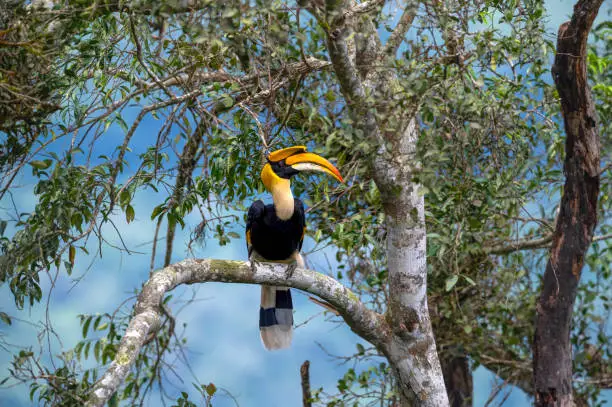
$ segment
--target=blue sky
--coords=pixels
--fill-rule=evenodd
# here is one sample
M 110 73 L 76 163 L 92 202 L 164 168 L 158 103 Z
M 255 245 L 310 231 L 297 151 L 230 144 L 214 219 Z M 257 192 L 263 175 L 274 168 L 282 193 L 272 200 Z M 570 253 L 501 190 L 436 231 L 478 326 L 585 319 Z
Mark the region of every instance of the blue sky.
M 298 406 L 301 402 L 299 367 L 307 359 L 311 361 L 312 388 L 322 387 L 333 393 L 337 380 L 348 368 L 330 358 L 318 344 L 334 355 L 348 355 L 354 353 L 358 342 L 368 346 L 344 325 L 330 322 L 319 316 L 296 330 L 293 345 L 289 350 L 267 352 L 261 344 L 258 333 L 259 286 L 211 284 L 180 288 L 174 293 L 174 312 L 184 305 L 180 302 L 194 297 L 198 299 L 178 313 L 179 322 L 186 322 L 187 354 L 191 370 L 181 362 L 174 364 L 183 382 L 173 376 L 168 391 L 176 397 L 181 391 L 192 391 L 192 382 L 212 383 L 232 394 L 241 406 Z M 129 247 L 143 253 L 130 255 L 105 247 L 103 258 L 79 257 L 72 278 L 61 272 L 49 302 L 51 322 L 63 341 L 52 340 L 51 348 L 54 353 L 73 348 L 82 336 L 77 314 L 111 312 L 148 278 L 150 243 L 154 234 L 154 226 L 149 217 L 153 207 L 162 201 L 161 195 L 149 192 L 138 196 L 135 204 L 136 220 L 128 225 L 122 216 L 117 215 L 115 221 Z M 0 310 L 10 313 L 16 319 L 11 327 L 0 326 L 0 334 L 9 342 L 39 349 L 36 324 L 45 320 L 45 301 L 17 313 L 7 286 L 0 288 Z M 200 222 L 200 214 L 193 213 L 186 218 L 187 227 L 177 233 L 173 261 L 178 261 L 188 256 L 244 260 L 247 256 L 245 245 L 239 240 L 222 248 L 212 239 L 203 247 L 195 246 L 195 253 L 187 253 L 186 246 L 192 228 Z M 497 383 L 495 377 L 480 367 L 474 374 L 475 397 L 474 406 L 483 406 L 488 397 L 491 387 Z M 35 203 L 31 177 L 25 176 L 17 182 L 23 186 L 13 195 L 20 212 L 31 210 Z M 555 36 L 559 22 L 564 21 L 571 12 L 573 1 L 549 1 L 550 33 Z M 0 391 L 0 406 L 30 406 L 25 386 L 18 386 Z M 294 289 L 295 319 L 297 325 L 322 311 Z M 157 131 L 158 122 L 148 118 L 143 122 L 134 139 L 134 150 L 144 149 L 150 141 L 147 136 Z M 525 406 L 531 401 L 520 390 L 514 390 L 503 406 Z M 325 251 L 319 251 L 308 258 L 311 268 L 326 270 Z M 12 355 L 3 351 L 0 355 L 0 377 L 5 375 Z M 231 397 L 221 396 L 216 399 L 215 406 L 235 406 Z M 105 137 L 120 138 L 124 134 L 113 125 Z M 610 6 L 600 11 L 599 22 L 609 18 Z M 49 292 L 49 279 L 43 278 L 43 293 Z M 109 227 L 110 240 L 118 244 L 119 240 Z M 0 202 L 0 211 L 9 208 L 8 201 Z M 156 398 L 146 405 L 155 406 L 160 405 Z M 312 246 L 311 242 L 306 242 L 305 250 Z M 73 279 L 82 277 L 77 285 Z M 157 268 L 162 261 L 158 255 Z M 241 233 L 243 224 L 236 229 Z

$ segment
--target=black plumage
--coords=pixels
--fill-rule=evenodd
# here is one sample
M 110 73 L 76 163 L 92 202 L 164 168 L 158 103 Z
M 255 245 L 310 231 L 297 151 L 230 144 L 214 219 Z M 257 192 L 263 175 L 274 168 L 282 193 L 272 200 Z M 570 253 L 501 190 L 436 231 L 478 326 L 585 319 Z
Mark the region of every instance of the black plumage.
M 339 172 L 329 161 L 315 154 L 307 152 L 305 146 L 294 146 L 269 153 L 260 175 L 266 190 L 272 194 L 274 204 L 265 205 L 261 200 L 254 202 L 249 209 L 247 216 L 246 239 L 250 259 L 254 261 L 264 261 L 289 264 L 293 267 L 305 268 L 304 260 L 300 253 L 303 241 L 305 228 L 305 211 L 301 201 L 292 196 L 290 181 L 292 177 L 303 171 L 316 171 L 326 173 L 342 183 L 343 179 Z M 263 344 L 269 350 L 288 348 L 291 344 L 293 329 L 293 306 L 290 289 L 282 286 L 262 285 L 259 318 L 260 333 Z M 293 273 L 288 267 L 288 276 Z
M 287 220 L 282 220 L 276 215 L 276 211 L 273 204 L 266 205 L 260 200 L 254 202 L 249 209 L 247 217 L 247 223 L 246 227 L 247 235 L 247 245 L 249 249 L 249 257 L 253 250 L 264 259 L 271 261 L 281 261 L 288 260 L 296 251 L 300 251 L 302 246 L 304 234 L 305 222 L 305 213 L 303 204 L 300 199 L 294 198 L 294 211 L 292 217 Z

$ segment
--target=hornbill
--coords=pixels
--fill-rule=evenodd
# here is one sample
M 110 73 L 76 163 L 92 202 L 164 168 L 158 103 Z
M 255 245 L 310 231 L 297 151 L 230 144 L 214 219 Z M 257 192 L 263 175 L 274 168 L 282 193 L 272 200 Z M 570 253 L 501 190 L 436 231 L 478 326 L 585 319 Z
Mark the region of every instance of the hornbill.
M 271 152 L 267 157 L 267 162 L 262 168 L 261 179 L 266 189 L 272 194 L 273 204 L 266 205 L 260 200 L 255 201 L 249 209 L 247 217 L 246 236 L 249 258 L 254 261 L 285 263 L 293 267 L 305 267 L 300 253 L 305 231 L 305 213 L 302 201 L 293 197 L 290 185 L 290 178 L 302 171 L 319 171 L 330 175 L 340 182 L 344 182 L 338 170 L 327 160 L 315 154 L 307 152 L 305 146 L 295 146 Z M 287 348 L 292 343 L 293 308 L 290 290 L 286 287 L 262 286 L 259 321 L 260 333 L 264 346 L 269 350 Z

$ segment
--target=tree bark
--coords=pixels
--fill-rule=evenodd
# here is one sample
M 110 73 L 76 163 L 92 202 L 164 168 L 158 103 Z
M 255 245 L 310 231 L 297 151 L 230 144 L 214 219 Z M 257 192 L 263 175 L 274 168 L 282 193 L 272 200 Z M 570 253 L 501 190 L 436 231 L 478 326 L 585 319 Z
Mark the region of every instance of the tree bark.
M 333 29 L 328 31 L 327 48 L 355 128 L 362 132 L 362 139 L 379 147 L 371 163 L 374 180 L 380 192 L 385 214 L 385 225 L 387 233 L 387 258 L 390 294 L 388 319 L 391 331 L 386 342 L 379 349 L 388 359 L 394 370 L 398 385 L 402 406 L 420 406 L 443 407 L 449 404 L 430 319 L 427 301 L 426 235 L 424 213 L 424 198 L 419 185 L 412 180 L 417 163 L 416 148 L 418 133 L 414 112 L 395 105 L 381 106 L 376 111 L 369 101 L 373 98 L 384 100 L 396 82 L 396 78 L 387 72 L 373 69 L 363 77 L 357 66 L 356 56 L 361 54 L 353 26 L 348 24 L 332 25 Z M 326 5 L 326 16 L 328 21 L 337 21 L 337 17 L 350 7 L 350 2 L 342 0 L 327 0 Z M 381 61 L 388 57 L 382 45 L 377 52 L 377 59 Z M 385 123 L 378 124 L 377 115 L 386 116 Z M 402 31 L 407 30 L 408 24 L 395 28 Z M 367 22 L 360 25 L 367 30 Z
M 302 392 L 302 397 L 303 407 L 312 407 L 312 396 L 310 388 L 310 378 L 309 367 L 310 363 L 307 359 L 301 366 L 300 371 L 301 382 Z
M 566 153 L 564 168 L 566 179 L 549 259 L 544 276 L 541 294 L 537 304 L 536 328 L 534 342 L 534 378 L 536 406 L 572 406 L 572 356 L 570 338 L 572 312 L 584 259 L 592 239 L 597 220 L 597 202 L 599 190 L 600 151 L 596 112 L 587 81 L 587 40 L 590 29 L 603 0 L 580 0 L 575 6 L 571 21 L 562 24 L 559 29 L 556 55 L 552 73 L 560 99 L 566 135 Z

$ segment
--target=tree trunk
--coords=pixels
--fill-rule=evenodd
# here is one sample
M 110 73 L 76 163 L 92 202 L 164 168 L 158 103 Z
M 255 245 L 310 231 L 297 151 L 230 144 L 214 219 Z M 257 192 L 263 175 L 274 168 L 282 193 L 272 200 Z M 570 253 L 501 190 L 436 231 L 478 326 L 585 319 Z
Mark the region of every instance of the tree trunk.
M 566 153 L 564 168 L 566 179 L 549 259 L 544 276 L 541 295 L 537 304 L 536 328 L 534 342 L 534 377 L 536 406 L 573 406 L 572 391 L 572 356 L 570 338 L 572 312 L 585 255 L 590 245 L 597 220 L 597 200 L 599 191 L 600 153 L 596 112 L 588 85 L 586 63 L 588 34 L 603 0 L 580 0 L 575 6 L 571 21 L 562 24 L 559 30 L 556 55 L 552 73 L 560 98 L 566 133 Z
M 326 17 L 329 25 L 335 28 L 328 31 L 327 49 L 355 128 L 361 131 L 361 139 L 378 146 L 377 154 L 371 163 L 374 180 L 380 192 L 385 214 L 385 223 L 387 235 L 387 260 L 389 276 L 389 315 L 385 316 L 391 328 L 384 341 L 377 346 L 386 356 L 396 375 L 402 406 L 444 407 L 449 405 L 441 367 L 438 357 L 427 302 L 426 233 L 424 211 L 424 197 L 418 184 L 413 181 L 414 170 L 417 166 L 416 147 L 418 135 L 414 111 L 410 112 L 403 106 L 391 104 L 376 110 L 371 104 L 372 97 L 380 99 L 388 96 L 396 78 L 387 71 L 358 69 L 357 54 L 363 59 L 383 60 L 387 54 L 378 41 L 374 40 L 363 43 L 355 41 L 356 33 L 343 16 L 350 15 L 351 2 L 344 0 L 327 0 L 326 5 Z M 359 25 L 362 35 L 376 36 L 372 24 L 366 21 Z M 384 123 L 379 124 L 376 114 L 386 117 Z M 322 17 L 317 10 L 311 9 L 315 16 Z
M 386 135 L 392 148 L 380 153 L 374 163 L 375 180 L 381 192 L 381 197 L 385 211 L 387 234 L 387 258 L 389 273 L 391 336 L 386 352 L 392 365 L 395 367 L 403 405 L 413 405 L 410 401 L 419 406 L 447 406 L 448 402 L 442 371 L 438 357 L 427 302 L 426 234 L 424 212 L 424 197 L 419 190 L 420 186 L 412 181 L 412 174 L 416 164 L 416 151 L 417 131 L 416 122 L 413 118 L 399 135 Z

